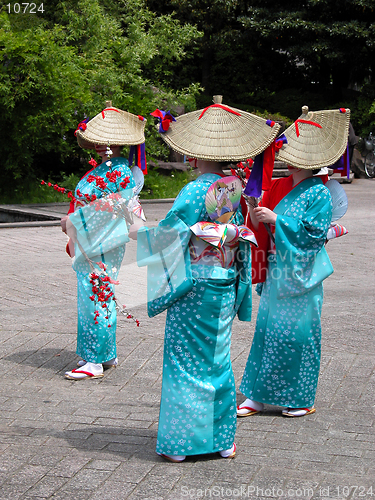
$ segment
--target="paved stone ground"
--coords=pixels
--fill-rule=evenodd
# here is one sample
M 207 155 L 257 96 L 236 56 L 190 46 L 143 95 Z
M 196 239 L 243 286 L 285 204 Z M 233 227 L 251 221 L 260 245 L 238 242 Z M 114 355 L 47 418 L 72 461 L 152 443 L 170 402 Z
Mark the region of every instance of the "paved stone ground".
M 322 360 L 315 414 L 301 419 L 285 419 L 280 416 L 280 408 L 268 406 L 263 414 L 239 420 L 236 438 L 238 452 L 235 460 L 225 460 L 215 456 L 189 458 L 182 464 L 169 464 L 155 454 L 161 380 L 164 314 L 149 320 L 145 305 L 145 272 L 135 265 L 135 242 L 128 245 L 117 294 L 141 322 L 140 327 L 123 317 L 119 317 L 118 336 L 119 368 L 106 371 L 104 379 L 78 382 L 65 380 L 63 373 L 76 365 L 76 292 L 75 275 L 64 251 L 66 237 L 57 226 L 0 228 L 1 268 L 0 339 L 2 366 L 0 377 L 1 426 L 0 443 L 0 500 L 7 500 L 100 500 L 127 499 L 178 500 L 186 498 L 293 498 L 312 499 L 361 498 L 369 500 L 375 496 L 375 400 L 375 321 L 374 306 L 375 180 L 359 179 L 343 186 L 349 196 L 350 209 L 342 221 L 350 231 L 348 235 L 327 245 L 336 272 L 325 283 Z M 234 322 L 232 345 L 233 366 L 238 388 L 251 344 L 258 302 L 255 295 L 253 323 Z M 155 223 L 170 208 L 168 204 L 148 205 L 145 209 L 151 223 Z

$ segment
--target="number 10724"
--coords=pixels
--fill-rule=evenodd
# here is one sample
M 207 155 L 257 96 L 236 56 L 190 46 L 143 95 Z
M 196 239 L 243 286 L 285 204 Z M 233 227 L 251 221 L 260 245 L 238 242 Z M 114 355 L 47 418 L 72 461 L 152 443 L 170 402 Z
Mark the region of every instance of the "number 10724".
M 35 14 L 39 12 L 43 13 L 44 11 L 43 3 L 42 3 L 38 6 L 34 3 L 28 3 L 24 2 L 26 3 L 15 3 L 13 4 L 9 3 L 5 6 L 8 8 L 8 13 L 23 14 L 29 13 L 30 14 Z

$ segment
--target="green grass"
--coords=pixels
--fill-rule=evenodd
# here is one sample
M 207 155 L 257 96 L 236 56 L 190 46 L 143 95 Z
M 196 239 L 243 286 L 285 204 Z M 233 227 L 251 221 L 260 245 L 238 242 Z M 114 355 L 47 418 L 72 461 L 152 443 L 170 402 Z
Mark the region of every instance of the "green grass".
M 0 192 L 0 204 L 34 204 L 45 203 L 68 202 L 69 200 L 67 196 L 54 190 L 53 188 L 46 185 L 41 185 L 41 180 L 29 179 L 23 183 L 17 182 L 16 187 L 12 190 Z M 76 185 L 79 181 L 79 176 L 71 173 L 68 177 L 63 173 L 61 174 L 62 180 L 59 182 L 53 179 L 43 179 L 47 182 L 51 182 L 53 184 L 58 183 L 58 185 L 72 191 L 74 191 Z
M 179 171 L 175 170 L 167 171 L 161 171 L 157 169 L 149 169 L 149 173 L 145 177 L 145 183 L 140 195 L 140 199 L 152 199 L 175 198 L 185 185 L 196 177 L 196 171 L 191 170 L 187 171 Z
M 152 199 L 175 198 L 181 189 L 189 182 L 197 176 L 192 170 L 186 171 L 161 171 L 155 168 L 150 168 L 148 173 L 145 177 L 145 184 L 143 189 L 140 194 L 140 199 Z M 29 180 L 23 183 L 17 183 L 16 187 L 11 191 L 4 191 L 0 192 L 0 204 L 33 204 L 46 203 L 69 202 L 68 196 L 55 191 L 53 188 L 46 185 L 41 185 L 41 180 Z M 56 179 L 43 179 L 47 182 L 58 185 L 74 192 L 76 186 L 80 179 L 80 177 L 74 174 L 66 175 L 61 173 L 62 181 L 56 181 Z

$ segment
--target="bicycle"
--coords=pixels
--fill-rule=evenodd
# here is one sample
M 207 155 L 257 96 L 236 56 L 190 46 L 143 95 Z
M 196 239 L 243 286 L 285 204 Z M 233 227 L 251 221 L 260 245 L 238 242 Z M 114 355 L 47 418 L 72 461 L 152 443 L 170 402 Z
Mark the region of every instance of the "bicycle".
M 375 176 L 375 138 L 373 137 L 371 131 L 368 137 L 365 141 L 365 147 L 367 151 L 367 153 L 365 159 L 364 168 L 366 175 L 370 178 L 374 178 Z

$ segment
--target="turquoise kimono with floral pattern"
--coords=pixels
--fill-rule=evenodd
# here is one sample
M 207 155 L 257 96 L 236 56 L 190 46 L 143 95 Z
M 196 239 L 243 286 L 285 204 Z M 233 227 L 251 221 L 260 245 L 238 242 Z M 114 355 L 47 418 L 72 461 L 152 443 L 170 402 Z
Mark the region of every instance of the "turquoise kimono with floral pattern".
M 248 243 L 239 242 L 233 261 L 231 250 L 208 248 L 198 254 L 195 239 L 189 228 L 199 221 L 210 221 L 205 205 L 206 193 L 213 182 L 221 177 L 215 174 L 203 174 L 197 180 L 190 183 L 181 191 L 167 217 L 155 228 L 143 228 L 138 233 L 138 265 L 148 265 L 148 309 L 151 316 L 167 308 L 164 347 L 161 401 L 156 452 L 170 455 L 188 455 L 205 454 L 228 449 L 233 445 L 236 428 L 236 391 L 230 356 L 232 322 L 236 314 L 244 321 L 251 321 L 251 254 Z M 244 221 L 240 209 L 236 213 L 233 223 L 240 224 Z
M 329 191 L 319 178 L 309 178 L 296 185 L 278 204 L 273 210 L 277 215 L 275 227 L 275 252 L 268 255 L 268 269 L 266 281 L 261 284 L 261 296 L 253 342 L 244 372 L 240 389 L 246 397 L 262 403 L 298 408 L 309 407 L 314 404 L 320 366 L 321 340 L 321 314 L 323 295 L 322 281 L 332 273 L 333 269 L 324 246 L 332 215 L 332 201 Z
M 90 299 L 93 294 L 89 276 L 92 271 L 88 262 L 81 250 L 85 252 L 95 265 L 99 262 L 106 265 L 108 275 L 116 281 L 125 252 L 125 244 L 129 241 L 127 224 L 123 218 L 114 216 L 114 214 L 108 211 L 95 210 L 94 206 L 90 205 L 76 206 L 75 211 L 69 217 L 77 232 L 77 238 L 81 245 L 75 244 L 75 256 L 73 262 L 73 268 L 77 275 L 77 302 L 78 316 L 77 339 L 77 354 L 88 362 L 101 363 L 108 361 L 116 357 L 116 335 L 117 313 L 114 301 L 109 301 L 108 309 L 103 309 Z M 90 174 L 104 178 L 109 169 L 106 163 L 102 163 L 93 170 L 86 173 L 76 187 L 76 197 L 78 189 L 83 195 L 95 195 L 99 199 L 111 192 L 117 192 L 117 186 L 108 181 L 108 187 L 105 194 L 99 190 L 94 182 L 88 182 L 87 178 Z M 133 189 L 136 185 L 127 160 L 121 157 L 111 158 L 112 170 L 120 171 L 123 176 L 129 176 L 130 181 L 126 189 L 121 191 L 122 196 L 129 198 L 133 196 Z M 108 282 L 108 286 L 114 294 L 114 285 Z M 95 310 L 99 310 L 99 316 L 95 319 Z

